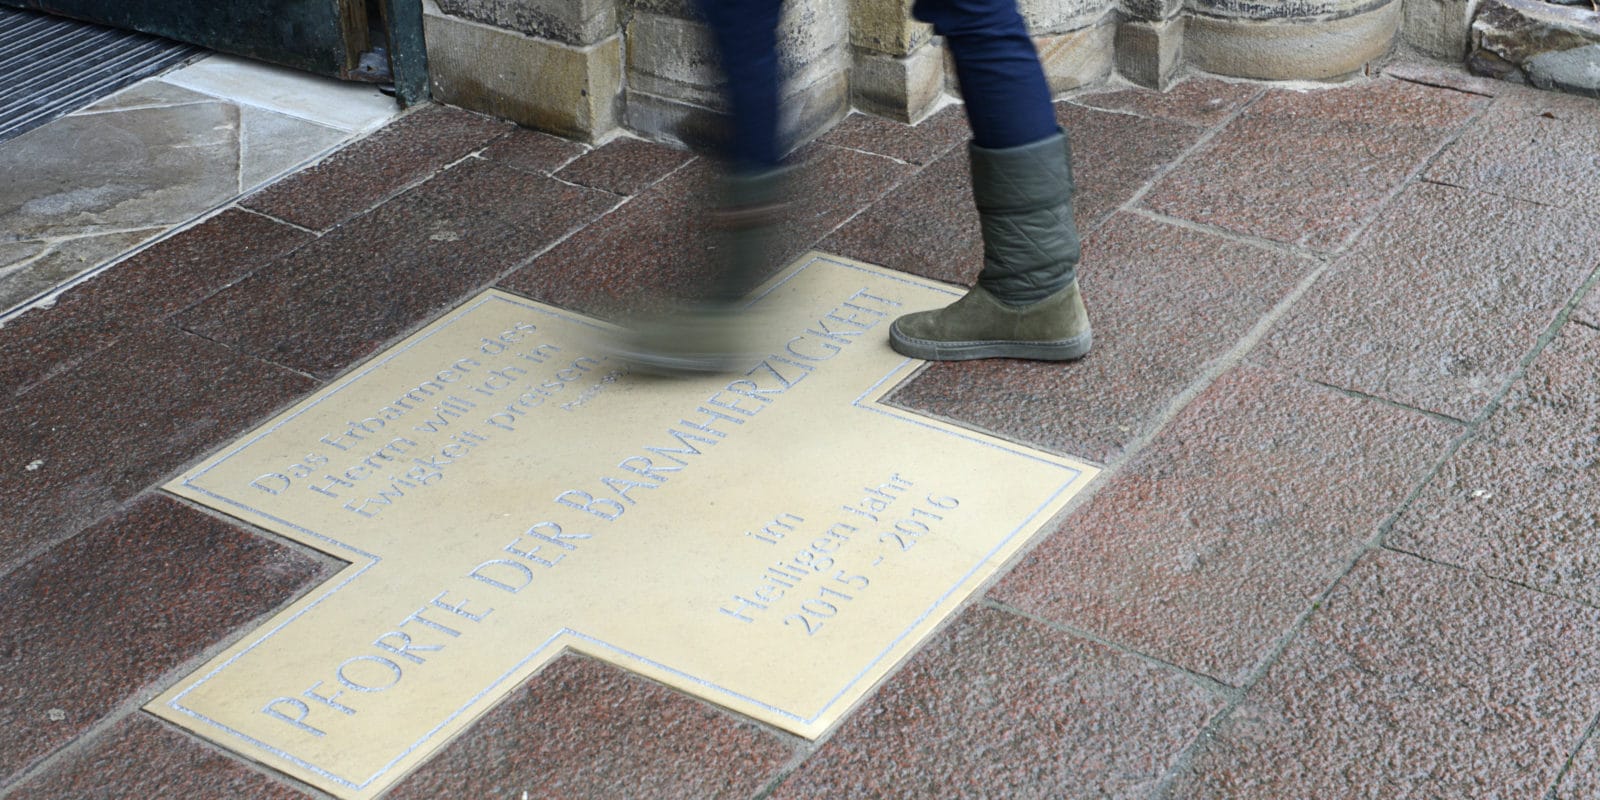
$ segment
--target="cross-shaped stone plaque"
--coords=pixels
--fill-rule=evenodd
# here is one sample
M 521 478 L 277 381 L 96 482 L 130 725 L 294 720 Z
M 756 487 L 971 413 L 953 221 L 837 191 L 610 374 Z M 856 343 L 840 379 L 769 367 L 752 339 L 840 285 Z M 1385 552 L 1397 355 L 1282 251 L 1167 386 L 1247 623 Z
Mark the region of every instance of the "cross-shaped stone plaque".
M 672 380 L 633 375 L 594 345 L 602 323 L 505 293 L 487 292 L 317 393 L 167 486 L 170 491 L 352 562 L 350 566 L 153 702 L 150 711 L 341 797 L 371 797 L 384 790 L 563 650 L 580 651 L 805 737 L 824 733 L 1094 476 L 1094 467 L 890 407 L 879 399 L 921 365 L 887 347 L 887 325 L 900 313 L 948 304 L 957 294 L 945 286 L 826 255 L 811 253 L 757 294 L 751 308 L 761 354 L 728 376 Z

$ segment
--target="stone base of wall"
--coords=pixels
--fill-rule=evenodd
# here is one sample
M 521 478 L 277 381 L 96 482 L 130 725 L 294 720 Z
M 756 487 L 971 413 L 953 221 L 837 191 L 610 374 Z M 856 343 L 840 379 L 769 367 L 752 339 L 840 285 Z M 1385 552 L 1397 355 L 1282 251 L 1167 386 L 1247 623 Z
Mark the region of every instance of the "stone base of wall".
M 1034 37 L 1050 89 L 1057 94 L 1088 86 L 1098 85 L 1110 77 L 1115 67 L 1116 29 L 1116 14 L 1108 14 L 1086 27 L 1064 33 Z
M 424 0 L 427 43 L 436 98 L 575 139 L 597 141 L 622 126 L 648 137 L 699 146 L 712 144 L 722 129 L 721 78 L 708 36 L 685 0 Z M 1060 93 L 1101 83 L 1116 73 L 1135 84 L 1165 90 L 1189 67 L 1228 76 L 1273 80 L 1328 80 L 1354 74 L 1390 50 L 1402 25 L 1433 25 L 1437 34 L 1407 33 L 1409 44 L 1441 51 L 1465 50 L 1464 18 L 1479 0 L 1297 0 L 1296 5 L 1242 4 L 1234 0 L 1023 0 L 1021 7 L 1032 29 L 1051 90 Z M 899 121 L 916 122 L 958 88 L 943 48 L 927 26 L 909 20 L 910 0 L 789 0 L 780 32 L 785 71 L 791 76 L 785 104 L 787 133 L 798 145 L 823 132 L 852 108 Z
M 1481 0 L 1403 0 L 1403 14 L 1402 33 L 1405 43 L 1418 53 L 1432 58 L 1459 63 L 1466 57 L 1472 20 Z
M 1393 44 L 1402 19 L 1402 3 L 1390 2 L 1376 8 L 1330 19 L 1249 19 L 1212 17 L 1196 14 L 1186 20 L 1183 48 L 1188 63 L 1208 72 L 1235 77 L 1272 80 L 1322 80 L 1359 73 L 1364 65 L 1386 54 Z
M 697 150 L 713 150 L 725 134 L 728 122 L 725 110 L 630 88 L 624 92 L 625 106 L 624 123 L 628 130 L 655 140 L 681 144 Z M 848 75 L 838 73 L 787 94 L 782 102 L 785 115 L 782 121 L 785 141 L 795 148 L 823 134 L 850 111 Z
M 442 102 L 494 115 L 528 127 L 582 140 L 594 140 L 614 130 L 618 126 L 622 91 L 621 36 L 615 35 L 585 47 L 563 44 L 442 13 L 433 2 L 424 2 L 424 25 L 433 97 Z
M 1117 25 L 1115 50 L 1117 67 L 1122 76 L 1137 85 L 1165 91 L 1177 77 L 1184 60 L 1183 41 L 1186 19 L 1178 17 L 1162 21 L 1128 20 Z
M 931 43 L 922 43 L 906 56 L 893 56 L 874 49 L 854 47 L 849 92 L 854 107 L 864 112 L 903 122 L 915 122 L 928 114 L 943 96 L 945 83 L 945 64 L 940 49 Z

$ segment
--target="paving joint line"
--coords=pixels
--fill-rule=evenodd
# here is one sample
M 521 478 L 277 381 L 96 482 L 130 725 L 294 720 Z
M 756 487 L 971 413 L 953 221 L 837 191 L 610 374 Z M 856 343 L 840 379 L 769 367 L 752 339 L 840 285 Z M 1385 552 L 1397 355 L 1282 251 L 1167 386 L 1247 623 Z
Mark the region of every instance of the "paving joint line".
M 213 218 L 235 204 L 241 198 L 233 197 L 210 209 L 201 211 L 187 221 L 174 224 L 161 233 L 125 252 L 116 255 L 106 262 L 91 268 L 0 313 L 0 328 L 31 310 L 48 310 L 66 293 L 96 278 L 118 265 L 147 250 Z
M 1330 262 L 1318 259 L 1316 267 L 1311 270 L 1225 353 L 1216 358 L 1147 425 L 1144 433 L 1131 440 L 1122 453 L 1110 459 L 1098 479 L 1082 490 L 1046 525 L 1060 527 L 1071 512 L 1089 501 L 1127 465 L 1135 460 L 1176 418 L 1196 398 L 1225 374 L 1247 361 L 1246 357 L 1284 315 L 1297 304 L 1332 266 Z M 1299 625 L 1321 605 L 1318 601 L 1305 611 L 1252 671 L 1234 700 L 1218 711 L 1196 735 L 1195 740 L 1185 747 L 1152 792 L 1150 797 L 1163 797 L 1196 755 L 1195 748 L 1210 738 L 1246 697 L 1249 691 L 1276 661 L 1297 633 Z M 1008 573 L 1019 559 L 1024 557 L 1039 545 L 1039 541 L 1023 547 L 996 575 Z
M 1268 89 L 1262 88 L 1245 100 L 1235 109 L 1208 128 L 1204 128 L 1201 136 L 1157 171 L 1121 205 L 1117 207 L 1118 211 L 1133 209 L 1139 207 L 1142 201 L 1155 186 L 1202 149 L 1207 146 L 1230 125 L 1245 114 L 1266 95 Z
M 270 183 L 257 188 L 248 194 L 235 195 L 208 209 L 203 209 L 187 220 L 168 226 L 165 232 L 111 259 L 0 313 L 0 327 L 34 308 L 49 309 L 64 294 L 152 247 L 191 229 L 233 207 L 249 210 L 240 203 L 260 191 L 321 164 L 346 148 L 370 137 L 423 107 L 419 105 L 398 115 L 381 126 L 341 140 L 284 173 Z M 375 203 L 359 211 L 350 218 L 331 227 L 330 232 L 363 215 L 435 177 L 445 170 L 439 169 L 422 178 L 403 185 L 396 191 L 385 195 Z M 444 168 L 450 168 L 475 154 L 470 153 Z M 508 131 L 493 138 L 491 142 L 508 135 Z
M 1484 103 L 1459 123 L 1454 131 L 1441 138 L 1431 151 L 1423 158 L 1373 206 L 1364 221 L 1359 221 L 1338 243 L 1334 251 L 1343 253 L 1347 251 L 1373 228 L 1389 209 L 1397 198 L 1414 185 L 1424 182 L 1427 171 L 1449 150 L 1478 123 L 1482 121 L 1494 103 L 1492 97 L 1490 102 Z
M 1426 477 L 1379 528 L 1379 534 L 1372 547 L 1386 547 L 1389 534 L 1402 515 L 1407 512 L 1420 494 L 1438 475 L 1466 442 L 1476 437 L 1482 426 L 1501 409 L 1512 390 L 1519 382 L 1525 379 L 1533 364 L 1557 337 L 1587 293 L 1600 283 L 1600 268 L 1593 268 L 1588 278 L 1572 294 L 1565 305 L 1555 318 L 1538 337 L 1491 399 L 1467 425 L 1464 431 L 1437 461 Z
M 1571 770 L 1582 751 L 1590 742 L 1596 740 L 1597 733 L 1600 729 L 1600 714 L 1597 714 L 1589 723 L 1553 780 L 1545 795 L 1543 800 L 1562 800 L 1558 794 L 1564 779 Z
M 1223 699 L 1232 700 L 1243 694 L 1243 690 L 1211 675 L 1194 670 L 1150 654 L 1102 635 L 1073 625 L 1057 622 L 1007 603 L 982 596 L 977 604 L 994 610 L 1038 623 L 1057 632 L 1088 641 L 1165 671 L 1178 674 Z
M 1377 548 L 1438 566 L 1460 571 L 1479 579 L 1508 585 L 1549 597 L 1551 599 L 1600 611 L 1600 603 L 1590 601 L 1565 595 L 1516 579 L 1490 573 L 1473 566 L 1457 564 L 1398 546 L 1385 544 Z
M 1475 91 L 1459 86 L 1453 86 L 1440 81 L 1433 81 L 1414 76 L 1404 76 L 1392 74 L 1385 70 L 1380 74 L 1391 79 L 1437 89 L 1452 91 L 1463 94 L 1493 99 L 1499 96 L 1481 91 Z
M 1342 252 L 1321 250 L 1294 243 L 1284 242 L 1235 231 L 1209 223 L 1204 223 L 1162 213 L 1142 206 L 1118 210 L 1119 212 L 1142 217 L 1157 222 L 1230 241 L 1239 244 L 1287 256 L 1322 261 L 1334 261 L 1344 257 Z
M 1192 765 L 1202 743 L 1213 738 L 1250 692 L 1259 684 L 1298 638 L 1313 615 L 1323 607 L 1360 561 L 1375 550 L 1388 549 L 1387 539 L 1393 528 L 1460 449 L 1499 408 L 1514 385 L 1525 376 L 1528 368 L 1556 336 L 1583 296 L 1600 281 L 1600 269 L 1596 269 L 1585 283 L 1569 300 L 1567 306 L 1547 328 L 1494 397 L 1473 420 L 1469 421 L 1402 502 L 1379 525 L 1367 542 L 1282 635 L 1268 657 L 1264 658 L 1244 684 L 1240 701 L 1219 712 L 1202 730 L 1190 747 L 1185 750 L 1153 791 L 1151 797 L 1168 799 L 1175 784 Z M 1445 565 L 1474 574 L 1481 572 L 1454 565 Z
M 86 752 L 118 725 L 133 717 L 143 715 L 166 729 L 176 731 L 192 741 L 204 743 L 237 763 L 252 765 L 254 771 L 299 788 L 301 784 L 286 773 L 280 773 L 264 766 L 258 766 L 239 755 L 213 745 L 209 741 L 154 715 L 145 715 L 143 709 L 160 695 L 227 649 L 258 630 L 275 616 L 299 600 L 301 593 L 297 592 L 272 607 L 241 622 L 232 629 L 191 656 L 162 671 L 126 696 L 78 734 L 23 771 L 11 775 L 12 783 L 0 791 L 0 800 L 11 796 L 22 786 L 82 752 Z M 318 790 L 314 795 L 332 799 Z
M 1312 378 L 1301 377 L 1312 384 L 1355 399 L 1372 402 L 1392 408 L 1422 415 L 1438 422 L 1461 426 L 1468 425 L 1468 421 L 1442 413 L 1407 404 L 1396 400 Z
M 807 250 L 820 249 L 823 242 L 884 200 L 890 194 L 904 186 L 934 164 L 956 150 L 956 146 L 952 146 L 938 157 L 931 160 L 926 164 L 918 165 L 902 162 L 912 166 L 912 170 L 899 179 L 892 182 L 839 223 L 810 241 Z M 891 157 L 878 154 L 868 154 L 894 162 L 898 161 Z M 912 274 L 905 271 L 886 267 L 893 271 L 905 274 Z M 824 144 L 823 147 L 838 147 Z
M 1093 97 L 1097 93 L 1093 92 L 1060 98 L 1056 103 L 1065 104 L 1092 111 L 1178 125 L 1187 128 L 1198 130 L 1206 130 L 1211 127 L 1206 124 L 1152 114 L 1142 113 L 1136 110 L 1113 108 L 1094 105 L 1084 102 L 1081 98 Z
M 424 322 L 412 326 L 386 343 L 384 349 L 390 348 L 406 337 L 453 312 L 467 299 L 490 289 L 494 289 L 547 305 L 554 305 L 544 300 L 515 292 L 501 286 L 504 281 L 575 236 L 620 210 L 645 193 L 641 192 L 630 196 L 613 195 L 617 201 L 591 219 L 576 225 L 528 255 L 516 261 L 486 282 L 460 295 L 438 314 L 431 316 Z
M 1452 188 L 1510 202 L 1519 203 L 1570 213 L 1576 216 L 1581 209 L 1574 209 L 1567 206 L 1523 196 L 1506 193 L 1485 188 L 1467 186 L 1434 179 L 1422 178 L 1419 182 L 1440 186 Z
M 316 238 L 321 238 L 325 233 L 259 210 L 242 205 L 237 201 L 230 207 L 245 214 L 257 216 L 311 235 Z M 242 196 L 238 200 L 246 199 Z

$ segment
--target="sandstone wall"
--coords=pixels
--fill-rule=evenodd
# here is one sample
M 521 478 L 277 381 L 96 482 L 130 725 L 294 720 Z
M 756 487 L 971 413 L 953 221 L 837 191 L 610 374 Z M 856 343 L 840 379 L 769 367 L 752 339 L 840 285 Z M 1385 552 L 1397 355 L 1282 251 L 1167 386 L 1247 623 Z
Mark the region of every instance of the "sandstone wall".
M 689 0 L 423 0 L 434 93 L 438 99 L 574 138 L 594 141 L 623 126 L 648 137 L 698 144 L 712 136 L 722 107 L 713 53 Z M 1350 75 L 1391 48 L 1403 18 L 1467 4 L 1475 0 L 1020 0 L 1020 7 L 1037 42 L 1053 90 L 1060 92 L 1104 81 L 1115 72 L 1140 85 L 1165 88 L 1186 65 L 1224 75 L 1258 79 L 1317 80 Z M 824 130 L 853 108 L 904 122 L 925 116 L 946 92 L 958 92 L 940 45 L 928 27 L 910 20 L 910 0 L 790 0 L 780 29 L 787 75 L 787 124 L 795 141 L 804 141 Z

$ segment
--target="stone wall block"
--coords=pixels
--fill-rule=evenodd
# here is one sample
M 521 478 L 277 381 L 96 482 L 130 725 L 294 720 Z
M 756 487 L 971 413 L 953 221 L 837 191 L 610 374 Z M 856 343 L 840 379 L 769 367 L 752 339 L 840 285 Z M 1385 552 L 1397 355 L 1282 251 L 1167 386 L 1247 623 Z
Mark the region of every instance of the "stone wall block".
M 592 45 L 619 32 L 617 0 L 436 0 L 443 13 L 534 36 L 573 45 Z
M 1089 25 L 1080 29 L 1060 34 L 1034 35 L 1034 41 L 1052 93 L 1057 94 L 1097 83 L 1109 77 L 1114 70 L 1116 15 L 1112 13 L 1103 16 Z M 961 91 L 953 60 L 945 51 L 946 90 L 959 97 Z
M 626 64 L 629 89 L 713 109 L 725 108 L 720 68 L 709 32 L 698 21 L 650 13 L 637 13 L 626 28 Z
M 1018 7 L 1031 34 L 1036 37 L 1063 34 L 1081 30 L 1098 24 L 1109 12 L 1114 11 L 1117 5 L 1116 0 L 1019 0 Z
M 1383 5 L 1347 16 L 1311 20 L 1294 18 L 1268 19 L 1232 18 L 1195 14 L 1186 18 L 1183 48 L 1187 62 L 1201 69 L 1228 76 L 1270 80 L 1313 80 L 1335 78 L 1357 73 L 1368 63 L 1386 54 L 1394 42 L 1402 17 L 1401 2 L 1388 2 Z
M 1129 18 L 1150 21 L 1165 21 L 1175 17 L 1184 9 L 1184 0 L 1120 0 L 1119 7 L 1124 15 Z
M 1466 57 L 1469 45 L 1471 24 L 1480 0 L 1403 0 L 1403 37 L 1406 44 L 1423 54 L 1437 59 L 1459 63 Z
M 723 78 L 709 31 L 701 21 L 639 11 L 627 25 L 626 63 L 629 88 L 667 99 L 677 100 L 712 109 L 724 109 Z M 778 29 L 780 68 L 788 87 L 808 86 L 832 74 L 848 72 L 847 17 L 843 0 L 820 2 L 789 2 Z
M 849 7 L 849 19 L 850 43 L 858 49 L 874 51 L 892 56 L 907 56 L 933 37 L 931 26 L 915 21 L 911 16 L 912 0 L 851 0 Z
M 780 21 L 778 35 L 781 70 L 791 86 L 808 87 L 833 75 L 847 73 L 850 68 L 850 14 L 849 0 L 791 0 L 785 4 L 785 12 Z
M 679 144 L 703 151 L 713 148 L 725 131 L 726 116 L 724 112 L 684 101 L 652 94 L 630 86 L 625 92 L 625 127 L 651 139 Z
M 626 125 L 642 134 L 700 147 L 713 143 L 724 127 L 722 116 L 725 111 L 724 80 L 709 31 L 698 19 L 636 8 L 626 28 Z M 784 79 L 785 132 L 795 141 L 806 141 L 849 110 L 850 61 L 848 0 L 805 0 L 787 3 L 778 27 L 779 67 Z
M 625 93 L 626 127 L 654 139 L 677 143 L 702 151 L 713 149 L 726 133 L 728 117 L 724 111 L 673 98 L 650 94 L 631 87 Z M 783 118 L 780 122 L 786 142 L 798 146 L 822 134 L 850 111 L 849 77 L 847 72 L 836 72 L 808 86 L 793 88 L 782 100 Z
M 593 45 L 575 46 L 536 38 L 445 14 L 431 2 L 424 5 L 424 20 L 433 96 L 443 102 L 514 121 L 521 125 L 585 140 L 595 140 L 616 128 L 622 88 L 621 36 L 613 36 Z
M 684 19 L 697 19 L 699 14 L 696 0 L 619 0 L 623 10 L 625 20 L 638 12 L 652 13 Z
M 1312 27 L 1316 27 L 1338 18 L 1361 15 L 1389 5 L 1392 0 L 1275 0 L 1269 3 L 1258 0 L 1185 0 L 1185 9 L 1197 15 L 1229 19 L 1284 22 Z
M 1117 25 L 1115 38 L 1116 59 L 1117 67 L 1122 76 L 1137 85 L 1164 91 L 1172 84 L 1183 63 L 1183 40 L 1185 21 L 1182 17 L 1162 22 L 1152 22 L 1136 20 L 1125 21 Z
M 1052 93 L 1058 94 L 1102 82 L 1112 74 L 1117 46 L 1115 14 L 1107 14 L 1093 25 L 1079 30 L 1057 35 L 1035 36 L 1035 43 Z
M 855 107 L 865 112 L 902 122 L 914 122 L 924 118 L 944 93 L 944 60 L 940 49 L 929 42 L 906 56 L 894 57 L 872 49 L 855 48 L 851 78 L 851 97 Z
M 784 98 L 782 123 L 786 141 L 793 147 L 801 146 L 828 131 L 851 110 L 850 77 L 848 70 L 838 70 L 825 75 L 808 85 L 795 88 Z

